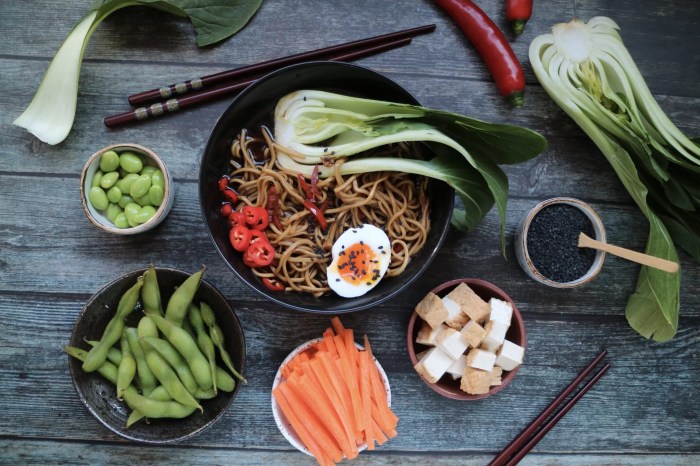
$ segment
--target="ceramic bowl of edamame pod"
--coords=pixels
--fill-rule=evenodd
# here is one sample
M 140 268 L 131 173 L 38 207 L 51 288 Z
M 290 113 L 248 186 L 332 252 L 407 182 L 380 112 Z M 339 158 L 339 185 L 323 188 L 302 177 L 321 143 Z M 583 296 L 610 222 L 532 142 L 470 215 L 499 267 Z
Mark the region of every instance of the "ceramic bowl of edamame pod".
M 236 397 L 244 375 L 246 347 L 242 327 L 234 311 L 223 295 L 204 279 L 205 269 L 191 273 L 174 269 L 149 267 L 127 273 L 105 286 L 89 299 L 76 321 L 69 343 L 64 349 L 68 355 L 70 372 L 78 397 L 95 419 L 112 432 L 130 440 L 154 444 L 178 442 L 198 434 L 222 419 Z M 199 348 L 200 333 L 206 334 L 213 345 L 212 365 L 206 351 Z M 85 359 L 101 359 L 88 368 Z M 83 423 L 81 429 L 95 430 Z
M 82 171 L 80 182 L 80 191 L 83 209 L 88 219 L 92 224 L 109 233 L 121 235 L 132 235 L 147 231 L 157 226 L 166 218 L 172 207 L 174 199 L 174 183 L 166 165 L 156 153 L 146 147 L 136 144 L 123 143 L 108 146 L 97 151 L 87 161 Z

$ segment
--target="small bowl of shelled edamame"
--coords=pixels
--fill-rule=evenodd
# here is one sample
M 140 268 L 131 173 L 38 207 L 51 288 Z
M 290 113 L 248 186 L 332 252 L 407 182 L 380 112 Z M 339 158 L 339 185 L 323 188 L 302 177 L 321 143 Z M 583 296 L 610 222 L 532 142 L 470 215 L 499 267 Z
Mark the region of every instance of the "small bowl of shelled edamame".
M 174 185 L 170 174 L 160 157 L 151 150 L 141 145 L 124 143 L 107 146 L 94 153 L 88 160 L 83 168 L 80 181 L 82 206 L 85 213 L 92 224 L 110 233 L 121 235 L 131 235 L 141 233 L 152 229 L 163 221 L 172 207 L 174 196 Z
M 69 368 L 78 397 L 97 420 L 111 431 L 129 440 L 154 444 L 178 442 L 200 433 L 220 419 L 232 403 L 242 383 L 246 382 L 244 377 L 246 346 L 242 327 L 235 312 L 221 293 L 204 279 L 205 267 L 193 273 L 167 268 L 150 267 L 130 272 L 109 283 L 90 298 L 76 322 L 69 343 L 63 348 L 69 359 Z

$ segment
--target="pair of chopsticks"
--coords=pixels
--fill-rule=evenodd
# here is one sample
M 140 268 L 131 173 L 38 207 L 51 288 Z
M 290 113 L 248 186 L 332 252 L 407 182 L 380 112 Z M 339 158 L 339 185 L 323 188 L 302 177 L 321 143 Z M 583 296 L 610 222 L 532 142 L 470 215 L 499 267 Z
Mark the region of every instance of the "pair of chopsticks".
M 190 80 L 135 94 L 128 97 L 130 105 L 143 105 L 143 106 L 124 113 L 106 117 L 103 123 L 108 127 L 114 127 L 129 123 L 176 112 L 185 108 L 199 105 L 221 97 L 233 95 L 241 91 L 265 74 L 283 67 L 311 60 L 322 60 L 346 62 L 373 55 L 409 44 L 414 36 L 433 32 L 436 28 L 435 24 L 431 24 L 305 52 Z
M 581 372 L 535 419 L 532 423 L 519 433 L 517 437 L 512 441 L 490 462 L 488 466 L 514 466 L 539 442 L 591 387 L 597 383 L 610 367 L 609 362 L 598 368 L 607 353 L 604 349 L 596 358 L 584 368 Z M 579 389 L 579 385 L 597 368 L 599 369 Z

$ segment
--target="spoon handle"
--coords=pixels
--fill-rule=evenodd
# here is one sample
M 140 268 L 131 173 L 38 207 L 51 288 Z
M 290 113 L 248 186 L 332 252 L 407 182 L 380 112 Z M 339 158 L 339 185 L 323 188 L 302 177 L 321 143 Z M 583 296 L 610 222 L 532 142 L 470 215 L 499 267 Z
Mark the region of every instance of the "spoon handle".
M 579 236 L 578 246 L 600 250 L 610 253 L 614 255 L 631 261 L 668 272 L 674 273 L 678 271 L 679 267 L 677 263 L 642 253 L 634 251 L 617 246 L 601 242 L 591 238 L 582 232 Z

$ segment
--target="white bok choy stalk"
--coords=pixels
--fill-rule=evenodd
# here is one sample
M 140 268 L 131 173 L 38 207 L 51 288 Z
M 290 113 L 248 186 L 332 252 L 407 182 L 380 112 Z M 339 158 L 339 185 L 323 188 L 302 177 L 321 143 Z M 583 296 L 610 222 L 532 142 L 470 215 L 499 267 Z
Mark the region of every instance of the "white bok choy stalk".
M 72 127 L 76 115 L 79 78 L 82 59 L 90 36 L 103 20 L 112 13 L 122 8 L 137 5 L 150 6 L 176 15 L 189 17 L 197 33 L 196 41 L 199 46 L 206 46 L 227 38 L 242 28 L 259 7 L 262 0 L 239 0 L 229 5 L 224 4 L 218 0 L 96 0 L 86 15 L 77 23 L 63 43 L 52 60 L 32 101 L 25 111 L 14 121 L 15 125 L 25 128 L 43 142 L 53 145 L 60 143 L 67 137 Z
M 463 231 L 472 231 L 496 202 L 501 223 L 501 239 L 504 247 L 506 202 L 508 195 L 508 179 L 498 164 L 520 163 L 533 158 L 546 148 L 546 140 L 536 132 L 515 126 L 489 123 L 452 113 L 434 110 L 419 106 L 353 97 L 316 90 L 299 90 L 280 98 L 275 110 L 274 127 L 274 141 L 283 148 L 278 153 L 278 162 L 286 168 L 311 176 L 314 166 L 318 165 L 320 177 L 330 176 L 335 159 L 356 156 L 340 165 L 340 174 L 354 174 L 378 171 L 397 171 L 426 176 L 444 181 L 454 188 L 461 199 L 464 209 L 454 209 L 452 220 L 453 225 Z M 370 149 L 389 144 L 411 141 L 424 142 L 435 156 L 427 160 L 391 157 L 357 156 Z
M 594 17 L 587 23 L 577 20 L 555 25 L 550 33 L 535 38 L 529 48 L 530 62 L 537 78 L 548 94 L 582 129 L 600 149 L 650 224 L 646 253 L 677 262 L 678 258 L 674 243 L 683 248 L 696 259 L 700 259 L 700 188 L 695 180 L 700 172 L 700 147 L 682 133 L 664 113 L 650 92 L 634 61 L 621 40 L 616 22 L 606 17 Z M 677 331 L 680 295 L 680 273 L 673 274 L 642 266 L 635 292 L 628 301 L 625 314 L 631 327 L 645 337 L 660 341 L 670 340 Z

